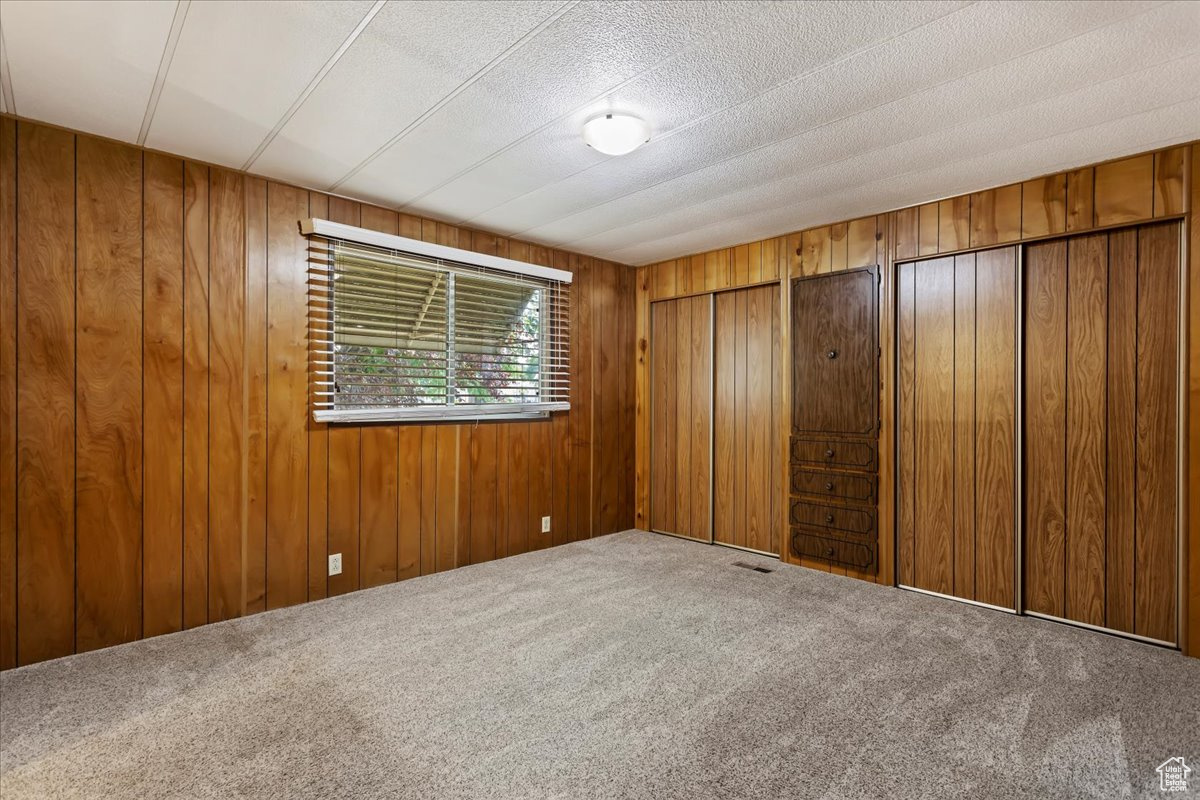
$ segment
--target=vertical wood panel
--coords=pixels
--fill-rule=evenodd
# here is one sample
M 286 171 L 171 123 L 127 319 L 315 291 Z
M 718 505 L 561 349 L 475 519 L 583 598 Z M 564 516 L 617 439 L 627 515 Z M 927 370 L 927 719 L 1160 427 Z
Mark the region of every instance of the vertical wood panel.
M 1066 173 L 1066 232 L 1074 232 L 1087 230 L 1094 226 L 1094 168 L 1088 167 Z
M 1183 213 L 1185 209 L 1184 196 L 1187 146 L 1182 146 L 1155 153 L 1153 162 L 1154 176 L 1153 217 L 1170 216 Z
M 676 532 L 687 536 L 693 536 L 692 508 L 690 491 L 692 471 L 691 459 L 693 452 L 692 440 L 694 431 L 692 393 L 693 357 L 691 333 L 694 304 L 689 301 L 680 302 L 677 313 L 675 333 L 676 431 L 676 438 L 673 444 L 676 454 L 676 486 L 674 495 Z
M 515 555 L 531 550 L 540 528 L 533 526 L 529 511 L 529 495 L 531 483 L 531 471 L 536 468 L 529 463 L 530 423 L 514 423 L 509 425 L 505 445 L 500 451 L 504 463 L 500 477 L 502 484 L 500 494 L 506 505 L 507 517 L 505 522 L 507 530 L 507 542 L 506 555 Z
M 144 474 L 143 535 L 144 549 L 143 632 L 146 637 L 176 631 L 183 628 L 183 428 L 184 406 L 183 340 L 184 318 L 183 244 L 183 162 L 174 158 L 147 152 L 144 163 L 144 190 L 142 216 L 144 249 L 143 268 L 144 317 L 143 322 L 144 358 Z
M 1155 191 L 1154 180 L 1154 154 L 1147 154 L 1099 165 L 1095 168 L 1094 201 L 1095 225 L 1099 227 L 1118 224 L 1152 217 Z
M 939 203 L 924 204 L 918 208 L 918 255 L 932 255 L 937 253 L 939 249 Z
M 748 434 L 749 382 L 748 346 L 749 342 L 748 317 L 748 293 L 740 292 L 736 295 L 732 331 L 723 335 L 734 338 L 734 364 L 735 408 L 742 411 L 735 415 L 733 435 L 733 482 L 734 486 L 733 519 L 733 544 L 746 547 L 749 516 L 746 487 L 749 464 L 748 453 Z
M 1065 479 L 1066 427 L 1067 283 L 1067 242 L 1059 240 L 1031 246 L 1027 252 L 1026 280 L 1025 387 L 1025 485 L 1026 507 L 1025 536 L 1025 601 L 1027 609 L 1057 616 L 1064 614 Z
M 244 178 L 241 174 L 213 168 L 210 172 L 209 266 L 210 270 L 209 386 L 210 397 L 209 436 L 209 566 L 208 601 L 210 622 L 236 617 L 242 613 L 244 549 L 245 391 L 244 357 L 245 353 L 245 209 Z
M 895 211 L 893 215 L 895 227 L 895 259 L 900 260 L 915 257 L 918 252 L 919 236 L 918 219 L 918 209 L 915 207 Z
M 679 390 L 677 383 L 675 333 L 677 304 L 662 302 L 652 305 L 651 362 L 651 385 L 653 413 L 651 469 L 650 524 L 653 529 L 671 532 L 676 530 L 675 500 L 676 496 L 676 395 Z
M 760 271 L 758 280 L 763 282 L 776 280 L 787 275 L 786 267 L 787 261 L 787 255 L 784 249 L 784 240 L 779 237 L 761 242 L 761 252 Z
M 243 613 L 256 613 L 267 608 L 267 567 L 268 545 L 267 517 L 268 455 L 267 450 L 268 388 L 268 189 L 266 180 L 248 177 L 245 182 L 246 280 L 245 354 L 244 358 L 246 463 Z M 298 603 L 307 600 L 307 555 L 302 548 L 298 561 L 301 577 Z M 307 439 L 301 433 L 299 446 L 307 454 Z M 301 260 L 294 268 L 303 275 L 307 265 Z M 307 329 L 307 310 L 302 318 Z M 302 193 L 307 211 L 307 193 Z M 308 486 L 302 487 L 306 497 Z
M 1179 228 L 1177 222 L 1145 227 L 1139 230 L 1137 337 L 1137 481 L 1135 506 L 1136 528 L 1135 561 L 1135 634 L 1173 643 L 1176 638 L 1176 584 L 1168 577 L 1176 574 L 1176 517 L 1178 501 L 1176 488 L 1177 400 L 1176 383 L 1178 311 Z
M 877 221 L 875 217 L 866 217 L 850 221 L 847 228 L 847 255 L 846 268 L 852 268 L 877 265 Z
M 1067 305 L 1067 351 L 1066 548 L 1065 552 L 1066 590 L 1066 613 L 1070 619 L 1103 626 L 1105 618 L 1106 481 L 1105 474 L 1107 295 L 1107 236 L 1101 234 L 1073 239 L 1068 242 Z
M 954 360 L 953 339 L 954 279 L 953 258 L 921 262 L 916 270 L 915 305 L 916 328 L 915 335 L 919 352 L 915 368 L 916 395 L 915 468 L 915 580 L 918 587 L 946 594 L 953 592 L 953 414 Z
M 542 532 L 540 519 L 553 515 L 553 474 L 545 455 L 551 450 L 552 424 L 546 420 L 530 423 L 529 449 L 531 464 L 536 458 L 537 466 L 532 469 L 529 490 L 529 528 L 533 545 L 537 549 L 548 547 L 553 544 L 552 532 Z M 649 506 L 646 513 L 649 521 Z
M 976 494 L 977 490 L 976 459 L 976 437 L 978 432 L 976 416 L 976 304 L 977 300 L 976 257 L 972 254 L 954 257 L 954 293 L 953 340 L 954 362 L 953 458 L 954 512 L 953 539 L 953 592 L 956 597 L 976 599 Z
M 830 272 L 832 267 L 832 251 L 830 239 L 830 228 L 827 226 L 802 232 L 800 242 L 800 274 L 805 276 Z
M 712 393 L 711 359 L 712 355 L 711 296 L 692 297 L 690 353 L 691 351 L 691 384 L 690 471 L 691 536 L 708 541 L 711 534 L 711 435 Z
M 830 226 L 831 271 L 839 271 L 847 268 L 849 254 L 848 247 L 848 223 L 842 222 Z
M 1063 233 L 1066 229 L 1067 221 L 1067 175 L 1062 173 L 1023 182 L 1022 189 L 1021 238 L 1031 238 Z
M 970 218 L 971 198 L 970 194 L 941 201 L 938 205 L 938 252 L 947 252 L 964 249 L 970 247 Z
M 736 370 L 734 326 L 736 322 L 736 305 L 740 291 L 726 292 L 715 295 L 714 410 L 714 511 L 713 530 L 714 540 L 727 544 L 734 544 L 734 453 L 735 421 L 739 414 L 735 381 Z
M 17 376 L 17 612 L 17 656 L 21 665 L 73 653 L 75 637 L 75 315 L 75 137 L 67 132 L 21 122 L 17 134 Z
M 421 575 L 422 553 L 421 523 L 422 519 L 421 472 L 422 428 L 410 425 L 402 425 L 397 428 L 397 487 L 396 492 L 397 514 L 397 579 L 404 579 Z
M 1016 444 L 1016 296 L 1017 248 L 979 252 L 976 262 L 975 373 L 975 473 L 976 485 L 975 508 L 975 600 L 1007 608 L 1016 608 L 1015 586 L 1016 478 L 1015 462 Z
M 898 552 L 897 579 L 901 584 L 915 586 L 916 514 L 915 510 L 916 486 L 915 460 L 917 455 L 915 430 L 916 372 L 917 355 L 915 346 L 916 338 L 915 267 L 912 263 L 899 266 L 897 297 L 898 335 L 898 392 L 899 398 L 897 427 L 900 457 L 897 476 L 898 514 L 897 546 Z
M 771 551 L 773 522 L 770 516 L 771 505 L 769 492 L 772 484 L 771 475 L 776 466 L 772 444 L 775 429 L 771 427 L 772 411 L 777 403 L 772 394 L 772 340 L 778 336 L 772 329 L 772 308 L 775 304 L 775 294 L 769 285 L 747 291 L 746 342 L 746 404 L 744 409 L 747 430 L 745 486 L 747 515 L 745 545 L 756 550 Z
M 497 515 L 497 424 L 482 423 L 472 427 L 470 442 L 470 466 L 472 481 L 470 494 L 470 563 L 482 563 L 497 558 L 496 537 Z
M 307 534 L 308 448 L 306 419 L 309 413 L 307 315 L 307 251 L 304 240 L 295 235 L 296 222 L 309 213 L 308 193 L 272 182 L 268 186 L 266 289 L 267 404 L 266 479 L 267 606 L 274 609 L 306 601 L 309 581 Z
M 732 255 L 732 285 L 737 286 L 744 286 L 749 283 L 750 257 L 750 244 L 742 244 L 733 248 Z
M 1185 464 L 1187 489 L 1181 499 L 1186 516 L 1185 535 L 1185 585 L 1184 589 L 1186 620 L 1182 626 L 1185 641 L 1181 643 L 1189 656 L 1200 657 L 1200 499 L 1200 467 L 1200 212 L 1200 144 L 1193 144 L 1188 157 L 1188 189 L 1186 194 L 1191 212 L 1187 220 L 1188 262 L 1186 269 L 1187 283 L 1186 376 L 1187 427 L 1185 432 L 1187 445 Z
M 1107 362 L 1107 460 L 1105 480 L 1107 489 L 1106 508 L 1106 625 L 1117 630 L 1134 632 L 1134 583 L 1135 503 L 1136 379 L 1138 236 L 1136 228 L 1113 232 L 1109 238 Z
M 570 344 L 573 400 L 568 422 L 570 441 L 570 488 L 571 496 L 570 537 L 572 541 L 591 537 L 593 520 L 592 421 L 594 411 L 593 380 L 593 282 L 596 271 L 592 258 L 572 255 L 570 262 L 574 278 L 572 289 Z
M 183 598 L 185 628 L 191 628 L 208 622 L 209 534 L 209 504 L 210 486 L 209 461 L 210 394 L 209 381 L 210 347 L 209 168 L 185 161 L 184 170 L 184 428 L 183 436 L 184 486 L 183 529 L 184 533 Z
M 1021 235 L 1022 189 L 1020 184 L 1001 187 L 971 195 L 970 204 L 971 229 L 970 236 L 970 247 L 978 247 L 1007 242 L 1017 241 Z
M 635 307 L 635 362 L 634 366 L 635 440 L 634 444 L 635 468 L 634 527 L 640 529 L 651 528 L 649 502 L 650 486 L 651 410 L 650 333 L 649 269 L 644 267 L 636 270 L 634 297 Z M 531 431 L 531 447 L 537 448 L 538 434 L 536 424 Z M 531 515 L 534 511 L 534 503 L 530 502 Z M 535 453 L 544 452 L 534 449 Z M 544 466 L 537 471 L 544 471 Z
M 76 154 L 76 506 L 76 650 L 82 651 L 140 639 L 142 615 L 142 236 L 142 154 L 134 148 L 89 137 L 77 137 Z
M 16 120 L 4 117 L 0 122 L 0 670 L 17 666 L 16 617 L 17 554 L 16 505 L 16 434 L 17 404 L 16 399 L 17 317 L 16 251 L 17 247 Z

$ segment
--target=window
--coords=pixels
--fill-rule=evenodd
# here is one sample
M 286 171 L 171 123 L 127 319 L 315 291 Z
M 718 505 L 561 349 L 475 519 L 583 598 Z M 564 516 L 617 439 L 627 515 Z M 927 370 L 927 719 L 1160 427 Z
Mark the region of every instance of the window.
M 314 418 L 320 421 L 408 420 L 537 417 L 569 408 L 567 378 L 567 307 L 569 283 L 554 278 L 568 273 L 341 226 L 389 243 L 434 252 L 434 256 L 345 239 L 312 240 L 313 292 Z M 466 260 L 486 260 L 524 270 L 520 273 L 472 263 Z

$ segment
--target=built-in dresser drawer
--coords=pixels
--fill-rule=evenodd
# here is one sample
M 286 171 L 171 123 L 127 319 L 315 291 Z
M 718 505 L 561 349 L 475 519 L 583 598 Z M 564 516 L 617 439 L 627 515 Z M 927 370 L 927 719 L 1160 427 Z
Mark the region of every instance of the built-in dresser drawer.
M 793 462 L 812 465 L 823 465 L 873 471 L 877 468 L 877 451 L 875 442 L 829 440 L 793 437 L 791 441 L 791 458 Z
M 793 466 L 791 470 L 791 489 L 793 493 L 825 496 L 861 502 L 874 502 L 876 495 L 876 478 L 872 475 L 859 475 L 835 472 L 809 470 Z
M 791 500 L 790 519 L 793 524 L 811 525 L 864 535 L 876 533 L 876 510 L 872 507 L 845 507 L 819 504 L 797 500 Z
M 821 559 L 862 570 L 874 571 L 876 564 L 875 551 L 874 547 L 866 543 L 851 542 L 821 536 L 801 528 L 793 528 L 791 534 L 791 548 L 794 556 Z

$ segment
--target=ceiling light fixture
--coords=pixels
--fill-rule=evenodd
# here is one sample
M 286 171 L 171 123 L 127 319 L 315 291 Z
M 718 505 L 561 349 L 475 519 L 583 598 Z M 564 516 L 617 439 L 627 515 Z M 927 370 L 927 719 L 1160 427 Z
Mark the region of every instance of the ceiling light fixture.
M 644 119 L 628 114 L 606 113 L 588 120 L 583 127 L 583 137 L 586 144 L 605 155 L 620 156 L 631 152 L 650 139 L 650 126 Z

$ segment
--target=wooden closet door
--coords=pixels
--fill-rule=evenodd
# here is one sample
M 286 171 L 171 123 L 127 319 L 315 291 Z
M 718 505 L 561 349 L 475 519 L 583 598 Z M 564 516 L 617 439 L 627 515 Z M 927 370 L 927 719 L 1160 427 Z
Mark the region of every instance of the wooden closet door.
M 1172 643 L 1176 640 L 1178 502 L 1177 485 L 1179 223 L 1170 222 L 1030 245 L 1026 251 L 1025 456 L 1025 602 L 1029 611 Z
M 903 264 L 898 275 L 899 481 L 899 582 L 904 585 L 1006 608 L 1015 608 L 1016 476 L 1016 248 L 1007 248 Z
M 651 308 L 650 370 L 651 374 L 651 529 L 707 541 L 711 540 L 711 505 L 712 321 L 711 295 L 655 302 Z
M 714 541 L 774 554 L 780 553 L 781 462 L 778 444 L 780 425 L 780 299 L 778 286 L 770 285 L 716 294 L 715 301 L 715 351 L 714 445 L 715 451 Z

